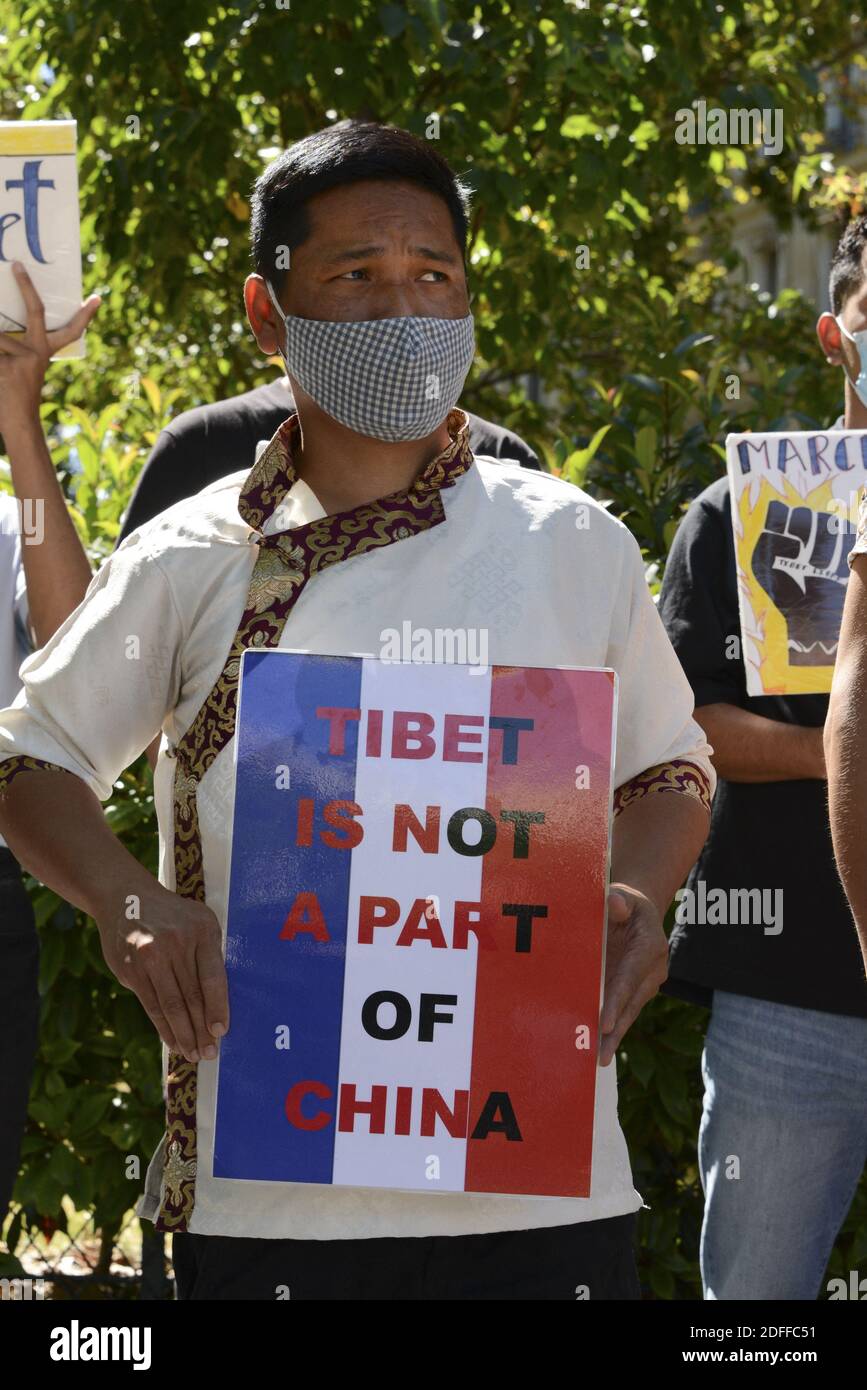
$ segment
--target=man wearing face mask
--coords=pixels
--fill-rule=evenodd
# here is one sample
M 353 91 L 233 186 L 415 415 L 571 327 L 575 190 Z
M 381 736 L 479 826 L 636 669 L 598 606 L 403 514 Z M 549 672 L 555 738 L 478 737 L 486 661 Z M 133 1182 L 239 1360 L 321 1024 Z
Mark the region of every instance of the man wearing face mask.
M 691 717 L 692 697 L 648 594 L 639 547 L 623 525 L 572 485 L 472 453 L 466 414 L 456 407 L 475 348 L 465 266 L 468 192 L 431 145 L 393 127 L 358 123 L 309 135 L 274 162 L 255 186 L 252 224 L 255 271 L 244 286 L 248 317 L 262 353 L 282 352 L 296 407 L 255 462 L 168 510 L 129 536 L 102 568 L 71 625 L 22 669 L 24 699 L 0 717 L 0 827 L 29 868 L 96 918 L 107 963 L 140 999 L 165 1044 L 167 1132 L 151 1163 L 139 1213 L 172 1234 L 180 1298 L 305 1299 L 553 1299 L 638 1297 L 632 1233 L 639 1205 L 616 1112 L 615 1048 L 665 973 L 661 916 L 705 836 L 714 779 L 707 745 Z M 612 666 L 619 674 L 615 817 L 590 1197 L 573 1199 L 434 1193 L 216 1179 L 211 1175 L 217 1046 L 231 1025 L 222 952 L 231 830 L 232 760 L 240 653 L 247 647 L 279 646 L 336 655 L 381 650 L 381 634 L 408 619 L 414 627 L 489 630 L 491 664 Z M 103 819 L 99 801 L 160 728 L 163 732 L 153 782 L 160 837 L 159 883 L 124 850 Z M 493 626 L 486 557 L 506 555 L 512 575 L 509 623 Z M 109 686 L 112 703 L 91 717 L 93 684 Z M 142 663 L 126 657 L 134 633 Z M 577 507 L 588 508 L 590 526 L 577 525 Z
M 697 717 L 713 746 L 718 783 L 708 841 L 687 883 L 692 890 L 770 890 L 776 920 L 757 924 L 675 923 L 666 992 L 712 1007 L 702 1062 L 705 1095 L 699 1138 L 699 1163 L 706 1204 L 701 1239 L 701 1268 L 706 1299 L 816 1299 L 833 1245 L 855 1192 L 867 1153 L 867 994 L 855 933 L 834 865 L 829 829 L 822 736 L 829 699 L 821 695 L 748 697 L 740 643 L 737 582 L 728 479 L 723 476 L 695 499 L 680 525 L 668 560 L 660 600 L 660 613 L 694 691 Z M 825 358 L 845 372 L 845 411 L 832 428 L 867 429 L 866 376 L 853 335 L 867 327 L 867 286 L 864 263 L 867 219 L 860 219 L 845 232 L 833 259 L 830 280 L 831 313 L 822 313 L 816 328 Z M 846 828 L 863 864 L 867 813 Z

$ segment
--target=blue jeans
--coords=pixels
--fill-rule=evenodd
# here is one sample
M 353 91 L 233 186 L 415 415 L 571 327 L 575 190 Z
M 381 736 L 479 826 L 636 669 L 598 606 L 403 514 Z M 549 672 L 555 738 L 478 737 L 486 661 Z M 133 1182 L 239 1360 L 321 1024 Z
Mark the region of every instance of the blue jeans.
M 867 1019 L 816 1011 L 716 991 L 702 1059 L 705 1094 L 699 1137 L 699 1167 L 706 1201 L 699 1256 L 706 1300 L 816 1300 L 832 1248 L 853 1198 L 867 1155 Z

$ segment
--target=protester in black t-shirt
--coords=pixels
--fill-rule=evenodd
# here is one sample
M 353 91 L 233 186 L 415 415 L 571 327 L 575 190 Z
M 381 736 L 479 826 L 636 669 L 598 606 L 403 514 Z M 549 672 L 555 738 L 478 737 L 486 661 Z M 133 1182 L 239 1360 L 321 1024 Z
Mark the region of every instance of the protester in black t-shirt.
M 294 408 L 294 401 L 286 376 L 229 400 L 193 409 L 177 416 L 161 433 L 143 469 L 123 521 L 118 543 L 153 516 L 232 472 L 252 467 L 258 443 L 269 440 Z M 517 461 L 525 467 L 540 470 L 539 458 L 519 436 L 468 412 L 470 444 L 474 454 Z
M 659 613 L 695 692 L 696 718 L 706 731 L 719 777 L 708 840 L 677 907 L 667 992 L 713 1007 L 702 1060 L 705 1095 L 699 1138 L 700 1171 L 705 1195 L 700 1264 L 707 1299 L 814 1299 L 867 1157 L 867 994 L 855 930 L 834 864 L 828 821 L 822 730 L 828 702 L 825 696 L 749 697 L 740 645 L 736 567 L 728 483 L 723 477 L 695 499 L 679 527 L 666 568 Z M 855 287 L 864 295 L 862 255 L 867 240 L 862 227 L 856 244 L 843 238 L 832 267 L 831 298 L 835 313 L 852 329 L 867 325 L 864 308 L 852 308 Z M 840 328 L 828 313 L 819 319 L 818 336 L 829 361 L 839 362 Z M 867 428 L 867 411 L 847 382 L 845 415 L 836 427 Z

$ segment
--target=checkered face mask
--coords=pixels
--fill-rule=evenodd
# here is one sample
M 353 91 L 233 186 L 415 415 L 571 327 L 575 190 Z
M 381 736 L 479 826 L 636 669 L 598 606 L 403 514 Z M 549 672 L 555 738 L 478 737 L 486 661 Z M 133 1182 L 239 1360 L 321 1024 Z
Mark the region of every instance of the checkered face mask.
M 432 433 L 458 401 L 475 352 L 473 315 L 454 319 L 407 316 L 359 321 L 321 321 L 284 314 L 268 281 L 272 301 L 286 328 L 283 356 L 287 371 L 327 414 L 356 433 L 390 442 L 420 439 Z

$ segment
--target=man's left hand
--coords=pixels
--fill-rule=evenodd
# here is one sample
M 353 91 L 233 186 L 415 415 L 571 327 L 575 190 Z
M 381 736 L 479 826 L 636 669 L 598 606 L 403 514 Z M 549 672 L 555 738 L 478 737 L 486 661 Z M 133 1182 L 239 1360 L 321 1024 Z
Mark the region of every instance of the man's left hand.
M 608 903 L 608 929 L 606 955 L 604 999 L 600 1025 L 600 1065 L 609 1065 L 622 1039 L 644 1006 L 658 991 L 668 975 L 668 947 L 659 911 L 653 902 L 640 892 L 618 883 L 610 885 Z

